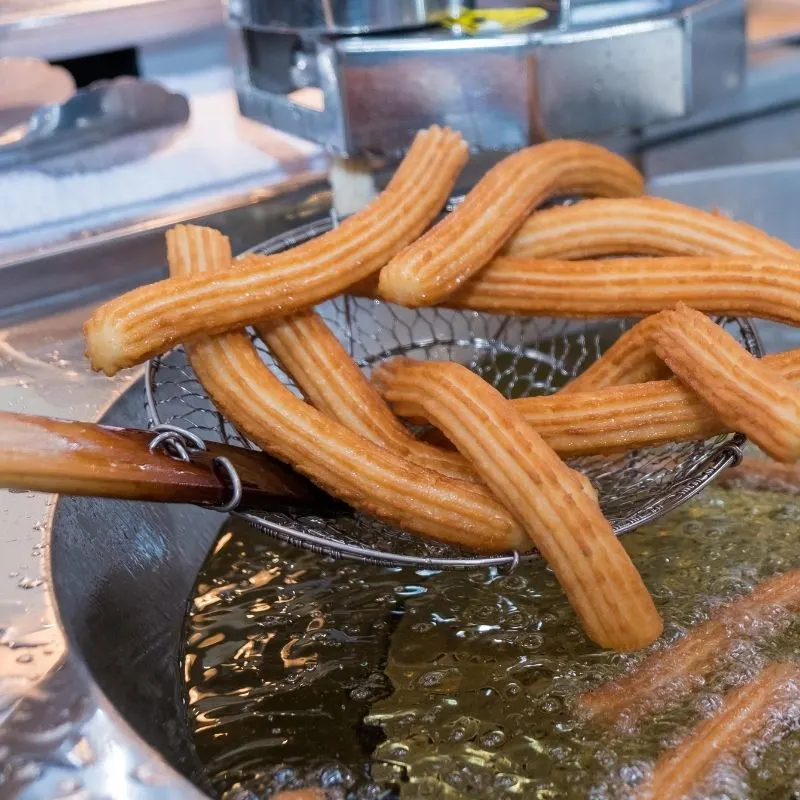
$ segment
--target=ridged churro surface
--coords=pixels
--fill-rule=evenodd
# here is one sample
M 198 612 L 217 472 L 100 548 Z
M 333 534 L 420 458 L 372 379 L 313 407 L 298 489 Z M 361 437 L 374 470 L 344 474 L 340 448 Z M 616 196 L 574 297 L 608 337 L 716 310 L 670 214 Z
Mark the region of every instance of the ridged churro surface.
M 794 462 L 800 457 L 800 389 L 780 376 L 779 372 L 768 364 L 754 357 L 729 334 L 705 315 L 680 304 L 676 310 L 663 312 L 652 319 L 660 321 L 647 334 L 654 351 L 681 381 L 713 408 L 719 418 L 727 427 L 745 434 L 767 454 L 779 461 Z
M 628 675 L 579 697 L 576 706 L 580 713 L 594 717 L 601 723 L 630 729 L 646 716 L 677 703 L 696 687 L 729 656 L 732 649 L 751 631 L 759 631 L 764 620 L 774 620 L 776 615 L 800 611 L 800 568 L 763 581 L 751 592 L 723 607 L 709 620 L 693 628 L 679 642 L 649 656 Z M 780 629 L 773 626 L 770 630 L 777 635 Z
M 220 411 L 243 433 L 259 445 L 353 507 L 408 530 L 443 541 L 483 552 L 504 552 L 528 546 L 524 531 L 482 485 L 448 479 L 411 463 L 378 446 L 312 408 L 285 388 L 260 358 L 248 336 L 244 332 L 198 338 L 186 346 L 190 360 L 199 380 Z M 168 234 L 169 267 L 177 274 L 228 269 L 230 262 L 229 240 L 217 232 L 206 229 L 176 228 Z
M 330 298 L 382 267 L 398 251 L 417 238 L 440 212 L 468 156 L 465 141 L 453 131 L 435 126 L 419 133 L 388 187 L 377 199 L 329 233 L 286 252 L 271 256 L 251 256 L 222 273 L 176 277 L 134 290 L 100 307 L 85 325 L 87 349 L 93 368 L 109 375 L 165 351 L 180 342 L 199 335 L 211 335 L 233 330 L 267 317 L 291 313 Z
M 796 705 L 800 695 L 800 666 L 792 662 L 770 664 L 752 681 L 726 695 L 721 706 L 713 716 L 700 722 L 691 734 L 677 747 L 667 752 L 658 760 L 650 777 L 636 791 L 635 800 L 684 800 L 702 787 L 714 765 L 724 757 L 737 759 L 749 743 L 769 731 L 769 738 L 773 739 L 790 729 L 796 722 Z
M 558 261 L 501 257 L 495 259 L 441 305 L 495 313 L 576 318 L 644 316 L 673 308 L 679 301 L 706 313 L 759 317 L 796 325 L 800 324 L 800 271 L 795 261 L 753 256 L 749 257 L 659 258 L 627 258 L 574 261 Z
M 648 340 L 649 333 L 661 323 L 660 318 L 656 315 L 644 319 L 622 334 L 600 357 L 559 391 L 560 395 L 608 387 L 657 381 L 670 376 L 670 370 L 654 352 Z
M 373 379 L 387 400 L 424 417 L 441 429 L 469 461 L 500 500 L 517 516 L 557 577 L 590 638 L 601 646 L 622 650 L 635 650 L 653 641 L 661 633 L 662 621 L 636 568 L 600 511 L 595 493 L 585 477 L 567 467 L 501 395 L 485 381 L 461 365 L 447 362 L 420 362 L 396 358 L 377 367 Z
M 565 456 L 595 455 L 675 442 L 703 439 L 732 431 L 719 418 L 714 410 L 690 389 L 673 379 L 617 386 L 612 385 L 567 392 L 572 383 L 554 395 L 520 398 L 511 401 L 514 407 L 556 452 Z M 800 381 L 800 349 L 784 353 L 765 356 L 763 361 L 788 381 Z M 777 473 L 779 469 L 790 479 L 784 465 L 764 462 L 763 472 Z M 734 480 L 736 470 L 724 472 L 721 481 Z M 800 477 L 795 475 L 795 485 L 800 487 Z
M 800 255 L 793 247 L 753 226 L 671 201 L 653 197 L 588 199 L 569 206 L 558 206 L 536 212 L 527 219 L 502 250 L 505 255 L 522 258 L 541 259 L 576 259 L 599 258 L 615 255 L 668 256 L 736 256 L 757 255 L 779 259 L 800 260 Z
M 410 432 L 395 416 L 323 320 L 312 310 L 285 318 L 263 322 L 256 326 L 257 331 L 287 373 L 291 375 L 313 406 L 355 432 L 416 464 L 450 477 L 473 481 L 479 480 L 471 467 L 459 454 L 429 445 L 414 438 Z
M 626 160 L 594 145 L 573 141 L 552 141 L 522 150 L 506 158 L 488 172 L 457 209 L 424 235 L 393 258 L 380 274 L 379 291 L 385 299 L 407 306 L 433 305 L 443 300 L 487 264 L 535 207 L 550 195 L 571 193 L 614 196 L 640 195 L 644 189 L 643 178 Z

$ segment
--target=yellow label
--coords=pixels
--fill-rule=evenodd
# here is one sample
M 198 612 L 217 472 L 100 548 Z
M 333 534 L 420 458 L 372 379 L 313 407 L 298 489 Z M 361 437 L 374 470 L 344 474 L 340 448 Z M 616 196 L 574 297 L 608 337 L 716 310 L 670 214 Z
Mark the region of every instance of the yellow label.
M 457 17 L 445 15 L 437 20 L 446 27 L 470 34 L 476 34 L 482 31 L 495 29 L 512 30 L 527 26 L 542 21 L 549 16 L 545 9 L 538 7 L 526 7 L 518 9 L 508 9 L 502 8 L 496 9 L 464 10 Z

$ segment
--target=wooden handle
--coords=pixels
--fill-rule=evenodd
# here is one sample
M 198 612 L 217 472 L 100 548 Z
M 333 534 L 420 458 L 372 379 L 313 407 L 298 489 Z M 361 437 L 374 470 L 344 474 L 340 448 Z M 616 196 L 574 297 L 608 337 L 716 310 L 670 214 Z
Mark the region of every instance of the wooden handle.
M 232 491 L 223 470 L 213 470 L 214 457 L 227 457 L 234 466 L 242 483 L 242 505 L 252 508 L 268 508 L 300 502 L 316 502 L 327 497 L 306 480 L 266 454 L 224 445 L 208 444 L 208 451 L 192 456 L 192 463 L 181 462 L 159 451 L 152 453 L 147 448 L 154 434 L 146 431 L 114 428 L 89 423 L 65 421 L 0 412 L 0 487 L 7 488 L 133 500 L 221 505 L 231 500 Z

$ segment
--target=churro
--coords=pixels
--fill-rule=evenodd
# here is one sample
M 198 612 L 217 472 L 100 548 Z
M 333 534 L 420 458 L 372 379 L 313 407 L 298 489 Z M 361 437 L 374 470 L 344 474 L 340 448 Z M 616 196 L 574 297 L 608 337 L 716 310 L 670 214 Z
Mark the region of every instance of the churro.
M 519 398 L 511 401 L 514 407 L 558 454 L 564 456 L 598 455 L 675 442 L 704 439 L 732 431 L 719 418 L 714 410 L 691 390 L 675 379 L 671 379 L 572 392 L 563 389 L 554 395 Z M 800 381 L 800 349 L 784 353 L 765 356 L 763 361 L 788 381 Z M 452 446 L 438 430 L 433 430 L 440 435 L 427 439 L 441 446 Z M 722 482 L 735 475 L 734 470 L 723 473 Z M 773 472 L 784 465 L 771 465 Z M 399 404 L 394 407 L 399 412 L 404 411 Z M 800 474 L 796 485 L 800 488 Z
M 435 126 L 418 134 L 407 155 L 384 192 L 376 200 L 329 233 L 286 252 L 271 256 L 248 256 L 223 273 L 176 277 L 134 290 L 100 307 L 85 325 L 87 352 L 94 369 L 113 375 L 194 336 L 220 334 L 272 316 L 282 316 L 313 305 L 333 296 L 384 266 L 392 256 L 420 235 L 441 210 L 469 154 L 461 136 L 448 129 Z
M 457 209 L 416 241 L 398 254 L 381 270 L 378 290 L 387 300 L 408 306 L 434 305 L 442 301 L 490 261 L 535 207 L 551 195 L 571 193 L 612 196 L 641 195 L 644 189 L 643 177 L 627 161 L 598 146 L 574 141 L 552 141 L 524 149 L 506 158 L 494 167 L 482 178 Z
M 529 546 L 524 531 L 482 485 L 453 480 L 417 466 L 376 445 L 314 409 L 283 386 L 262 361 L 246 333 L 233 333 L 197 338 L 185 346 L 196 375 L 217 407 L 238 429 L 267 452 L 289 464 L 330 493 L 360 510 L 416 533 L 482 552 L 504 552 Z M 225 236 L 213 230 L 183 227 L 168 232 L 168 261 L 174 275 L 230 269 L 230 245 Z
M 286 372 L 291 375 L 313 406 L 365 438 L 388 449 L 411 462 L 450 477 L 473 481 L 479 480 L 471 467 L 459 454 L 418 441 L 391 411 L 323 320 L 312 310 L 281 319 L 256 324 L 257 331 Z
M 661 632 L 662 622 L 642 579 L 600 509 L 593 489 L 584 476 L 568 468 L 496 389 L 463 366 L 447 362 L 421 362 L 395 358 L 378 366 L 373 379 L 390 404 L 398 403 L 431 421 L 447 435 L 505 506 L 516 515 L 558 579 L 589 637 L 601 646 L 622 650 L 638 649 L 652 642 Z
M 542 260 L 498 257 L 441 304 L 450 307 L 502 314 L 578 318 L 644 316 L 674 307 L 679 301 L 706 313 L 759 317 L 800 326 L 800 269 L 795 261 L 758 257 L 654 258 L 627 258 L 574 261 Z
M 602 356 L 560 390 L 559 395 L 594 391 L 606 388 L 656 381 L 664 373 L 670 371 L 648 344 L 646 335 L 648 331 L 661 324 L 656 314 L 644 319 L 620 336 Z M 783 353 L 765 356 L 763 361 L 779 372 L 784 379 L 796 382 L 800 377 L 800 350 L 793 350 Z
M 663 312 L 652 319 L 661 321 L 648 330 L 647 337 L 656 355 L 665 362 L 677 377 L 715 410 L 718 417 L 727 427 L 745 434 L 766 453 L 778 461 L 793 462 L 800 458 L 800 389 L 780 376 L 779 372 L 753 356 L 727 332 L 703 314 L 680 304 L 676 310 Z
M 800 260 L 800 254 L 793 247 L 753 226 L 664 199 L 652 197 L 585 200 L 571 206 L 558 206 L 536 212 L 527 219 L 505 246 L 503 253 L 512 257 L 538 259 L 576 259 L 599 258 L 615 255 L 684 256 L 739 256 L 756 255 L 785 260 Z
M 752 591 L 718 610 L 711 619 L 694 627 L 679 641 L 667 649 L 656 652 L 649 656 L 630 674 L 582 695 L 575 705 L 585 715 L 597 718 L 607 724 L 630 728 L 645 716 L 675 704 L 695 687 L 725 659 L 738 640 L 752 632 L 760 632 L 764 620 L 775 618 L 776 614 L 786 614 L 800 610 L 800 568 L 765 580 Z M 773 625 L 770 630 L 777 634 L 777 628 Z
M 768 665 L 753 681 L 730 692 L 724 699 L 721 707 L 713 716 L 700 722 L 693 731 L 680 745 L 664 754 L 657 762 L 650 777 L 636 789 L 635 800 L 682 800 L 701 787 L 715 764 L 723 757 L 738 758 L 750 743 L 769 730 L 771 739 L 789 729 L 797 720 L 796 704 L 800 697 L 800 666 L 792 661 Z
M 560 390 L 559 394 L 568 394 L 630 384 L 641 384 L 651 381 L 657 381 L 670 376 L 670 370 L 649 346 L 648 337 L 649 332 L 662 323 L 657 314 L 644 319 L 622 334 L 601 356 Z

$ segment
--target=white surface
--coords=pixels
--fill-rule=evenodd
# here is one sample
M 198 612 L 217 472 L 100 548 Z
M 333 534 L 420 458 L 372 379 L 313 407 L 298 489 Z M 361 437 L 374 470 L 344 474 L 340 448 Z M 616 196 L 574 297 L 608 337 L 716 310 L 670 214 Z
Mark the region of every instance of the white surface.
M 136 158 L 137 147 L 141 153 L 142 140 L 133 138 L 115 145 L 112 162 L 120 165 L 97 172 L 87 172 L 58 176 L 30 169 L 0 173 L 0 252 L 8 253 L 31 246 L 59 240 L 79 232 L 95 230 L 189 200 L 251 190 L 279 180 L 285 175 L 287 163 L 316 152 L 315 146 L 272 132 L 266 133 L 268 153 L 250 144 L 240 135 L 237 107 L 229 70 L 213 69 L 199 74 L 162 79 L 163 84 L 190 97 L 193 116 L 186 130 L 163 149 L 144 158 Z

